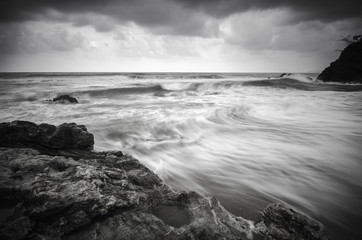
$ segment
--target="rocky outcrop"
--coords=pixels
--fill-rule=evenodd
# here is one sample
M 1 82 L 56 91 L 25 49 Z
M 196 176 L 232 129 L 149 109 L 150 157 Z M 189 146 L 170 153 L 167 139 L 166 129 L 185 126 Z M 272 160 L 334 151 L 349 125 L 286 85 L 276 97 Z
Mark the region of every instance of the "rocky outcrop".
M 278 203 L 274 203 L 267 206 L 264 210 L 262 216 L 262 221 L 256 225 L 256 228 L 259 229 L 260 233 L 268 239 L 297 239 L 320 240 L 327 240 L 328 238 L 323 232 L 323 228 L 324 228 L 322 224 L 306 216 L 283 204 Z
M 316 78 L 322 81 L 329 82 L 354 83 L 362 83 L 362 37 L 360 40 L 351 44 L 342 51 L 338 59 L 330 64 L 325 70 Z
M 72 97 L 69 95 L 61 95 L 61 96 L 54 98 L 53 97 L 53 102 L 61 103 L 65 104 L 74 103 L 78 103 L 77 99 L 73 97 Z
M 77 125 L 74 123 L 64 123 L 56 127 L 56 126 L 48 124 L 43 124 L 37 125 L 34 123 L 26 121 L 12 121 L 14 122 L 0 123 L 0 146 L 19 147 L 30 147 L 52 149 L 93 149 L 94 141 L 93 135 L 89 133 L 84 125 Z
M 134 158 L 121 152 L 96 152 L 79 149 L 46 149 L 43 144 L 40 148 L 9 148 L 8 141 L 0 141 L 0 203 L 8 203 L 6 209 L 2 207 L 3 213 L 7 213 L 0 225 L 0 239 L 65 239 L 69 240 L 84 239 L 100 239 L 104 240 L 119 239 L 284 239 L 327 239 L 321 224 L 283 205 L 278 204 L 270 205 L 265 209 L 261 221 L 257 223 L 232 214 L 225 210 L 215 198 L 202 196 L 195 192 L 174 191 L 164 184 L 160 178 Z M 7 135 L 4 139 L 11 139 L 14 146 L 25 146 L 29 141 L 33 147 L 33 132 L 40 138 L 39 129 L 41 125 L 15 122 L 1 124 L 3 133 Z M 24 124 L 32 128 L 23 136 Z M 14 126 L 18 126 L 21 130 L 15 131 Z M 16 138 L 16 132 L 20 135 Z

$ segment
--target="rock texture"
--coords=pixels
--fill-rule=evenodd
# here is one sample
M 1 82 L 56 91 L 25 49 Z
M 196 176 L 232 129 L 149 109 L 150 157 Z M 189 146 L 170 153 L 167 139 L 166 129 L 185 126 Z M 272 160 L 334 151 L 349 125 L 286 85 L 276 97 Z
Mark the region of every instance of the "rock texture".
M 256 228 L 259 229 L 260 233 L 268 239 L 301 239 L 316 240 L 320 239 L 323 240 L 327 240 L 328 238 L 323 232 L 323 225 L 320 223 L 304 215 L 285 205 L 278 203 L 274 203 L 269 205 L 264 209 L 261 223 L 256 224 Z
M 72 97 L 69 95 L 61 95 L 61 96 L 54 98 L 53 97 L 53 102 L 63 103 L 65 104 L 74 103 L 78 103 L 77 99 L 73 97 Z
M 335 61 L 330 64 L 330 66 L 325 69 L 317 78 L 318 79 L 327 82 L 355 83 L 362 83 L 362 37 L 360 40 L 351 44 L 343 50 L 339 58 Z
M 0 223 L 0 239 L 65 239 L 69 240 L 84 239 L 100 239 L 104 240 L 119 239 L 313 239 L 327 239 L 321 224 L 283 205 L 275 204 L 268 206 L 263 213 L 262 219 L 257 224 L 241 217 L 235 216 L 223 208 L 215 198 L 202 196 L 195 192 L 174 191 L 164 184 L 160 178 L 134 158 L 119 152 L 96 152 L 80 149 L 62 149 L 46 148 L 39 143 L 42 136 L 40 126 L 26 122 L 1 123 L 2 138 L 7 141 L 0 141 L 0 203 L 6 203 L 6 215 Z M 46 125 L 49 132 L 54 133 L 54 126 Z M 72 125 L 75 130 L 79 128 L 86 132 L 83 127 Z M 17 148 L 9 148 L 9 138 L 11 142 Z M 28 142 L 32 148 L 23 148 Z M 38 141 L 33 140 L 36 134 Z
M 43 124 L 37 125 L 34 123 L 26 121 L 12 121 L 14 122 L 0 123 L 0 146 L 19 147 L 31 147 L 55 149 L 93 149 L 94 141 L 93 135 L 89 133 L 84 125 L 77 125 L 74 123 L 64 123 L 56 127 L 56 126 L 48 124 Z

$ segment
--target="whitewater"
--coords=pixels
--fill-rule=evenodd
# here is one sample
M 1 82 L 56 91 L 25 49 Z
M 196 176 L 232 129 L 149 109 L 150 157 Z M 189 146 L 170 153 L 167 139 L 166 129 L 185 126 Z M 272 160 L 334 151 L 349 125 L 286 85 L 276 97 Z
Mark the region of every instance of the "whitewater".
M 327 84 L 315 80 L 317 74 L 295 74 L 279 77 L 280 73 L 0 73 L 0 122 L 21 120 L 58 125 L 65 122 L 72 122 L 85 125 L 95 137 L 95 151 L 120 150 L 135 157 L 161 177 L 166 183 L 176 190 L 193 190 L 206 195 L 213 195 L 232 213 L 256 221 L 260 216 L 260 211 L 270 202 L 284 202 L 318 220 L 323 223 L 332 239 L 362 239 L 362 197 L 362 85 Z M 79 104 L 56 104 L 48 100 L 63 94 L 69 94 L 78 99 Z

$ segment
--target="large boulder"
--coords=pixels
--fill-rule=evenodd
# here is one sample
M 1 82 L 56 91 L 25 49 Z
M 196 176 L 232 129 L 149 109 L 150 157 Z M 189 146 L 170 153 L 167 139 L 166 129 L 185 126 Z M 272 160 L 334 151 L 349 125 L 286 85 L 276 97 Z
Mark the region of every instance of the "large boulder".
M 14 122 L 0 123 L 0 144 L 4 146 L 15 147 L 32 147 L 39 148 L 62 149 L 93 149 L 94 141 L 93 134 L 89 133 L 84 125 L 78 125 L 74 123 L 64 123 L 56 127 L 56 126 L 48 124 L 43 124 L 37 125 L 34 123 L 26 121 L 12 121 Z
M 342 51 L 338 59 L 330 64 L 330 66 L 325 69 L 317 78 L 318 79 L 325 82 L 330 82 L 353 83 L 362 83 L 362 37 L 360 40 L 351 44 Z

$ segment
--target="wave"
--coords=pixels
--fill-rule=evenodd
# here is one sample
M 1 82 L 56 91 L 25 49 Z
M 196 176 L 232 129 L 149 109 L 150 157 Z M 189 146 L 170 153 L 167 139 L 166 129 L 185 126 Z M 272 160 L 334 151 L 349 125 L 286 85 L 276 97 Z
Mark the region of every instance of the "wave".
M 211 93 L 217 93 L 236 90 L 245 87 L 267 87 L 286 90 L 290 89 L 294 90 L 311 91 L 331 91 L 354 92 L 362 91 L 362 85 L 341 84 L 337 83 L 336 84 L 326 83 L 320 82 L 310 77 L 302 75 L 289 75 L 285 78 L 273 78 L 253 80 L 232 80 L 214 81 L 194 82 L 182 83 L 178 82 L 165 84 L 160 84 L 163 91 L 161 95 L 164 93 L 183 92 L 195 92 L 208 94 Z
M 58 87 L 51 90 L 43 90 L 44 83 L 32 83 L 32 88 L 22 92 L 14 92 L 11 96 L 6 94 L 0 98 L 1 101 L 28 102 L 51 99 L 62 94 L 68 94 L 79 99 L 86 99 L 90 97 L 103 98 L 115 98 L 126 95 L 149 94 L 159 97 L 190 95 L 205 95 L 228 94 L 238 93 L 242 89 L 248 87 L 261 87 L 290 90 L 315 91 L 328 91 L 357 92 L 362 91 L 362 84 L 323 83 L 308 76 L 297 74 L 289 74 L 282 77 L 273 77 L 256 79 L 252 77 L 245 79 L 241 78 L 233 79 L 228 78 L 224 79 L 210 79 L 210 74 L 202 74 L 198 75 L 186 74 L 172 74 L 179 76 L 185 76 L 204 77 L 209 79 L 187 80 L 167 79 L 167 81 L 156 81 L 153 83 L 136 82 L 124 87 L 95 88 L 97 85 L 88 86 L 87 89 L 71 92 L 63 87 Z M 4 87 L 0 89 L 1 93 L 9 92 L 14 86 L 10 87 Z M 26 86 L 23 82 L 19 86 Z M 150 74 L 143 74 L 148 77 Z M 164 76 L 168 76 L 166 73 Z
M 88 95 L 94 97 L 110 97 L 122 95 L 136 94 L 155 93 L 165 91 L 167 90 L 163 89 L 161 85 L 155 85 L 153 86 L 132 87 L 122 88 L 111 88 L 105 89 L 89 90 L 83 91 L 73 92 L 74 95 Z
M 315 77 L 311 77 L 310 74 L 308 75 L 296 73 L 285 73 L 281 74 L 278 78 L 279 79 L 283 78 L 287 78 L 297 80 L 301 82 L 305 82 L 308 83 L 315 82 Z
M 248 81 L 244 82 L 243 86 L 264 87 L 269 87 L 281 89 L 291 89 L 309 91 L 340 91 L 347 92 L 362 91 L 362 85 L 358 85 L 336 84 L 329 84 L 323 83 L 316 81 L 311 80 L 309 81 L 292 78 L 281 78 L 279 79 L 268 79 L 262 80 Z
M 12 95 L 5 95 L 0 97 L 0 101 L 7 102 L 32 102 L 41 101 L 45 103 L 52 103 L 51 98 L 52 99 L 58 96 L 67 94 L 77 98 L 78 100 L 88 96 L 88 97 L 109 98 L 125 95 L 145 94 L 149 93 L 157 95 L 163 92 L 168 92 L 169 90 L 165 89 L 160 85 L 155 85 L 153 86 L 127 87 L 125 88 L 110 88 L 104 89 L 88 90 L 72 92 L 67 92 L 62 89 L 58 92 L 46 91 L 39 90 L 26 92 L 19 92 Z
M 210 73 L 204 72 L 205 73 L 191 72 L 152 72 L 99 72 L 13 72 L 15 73 L 10 72 L 8 73 L 0 73 L 0 79 L 12 79 L 35 78 L 63 78 L 73 77 L 77 78 L 82 77 L 100 77 L 115 76 L 122 79 L 126 78 L 133 79 L 216 79 L 237 78 L 254 77 L 258 78 L 268 76 L 275 77 L 279 74 L 277 73 L 220 73 L 215 72 Z
M 127 76 L 131 79 L 221 79 L 228 78 L 228 74 L 220 74 L 200 73 L 133 73 L 131 74 L 127 74 Z

